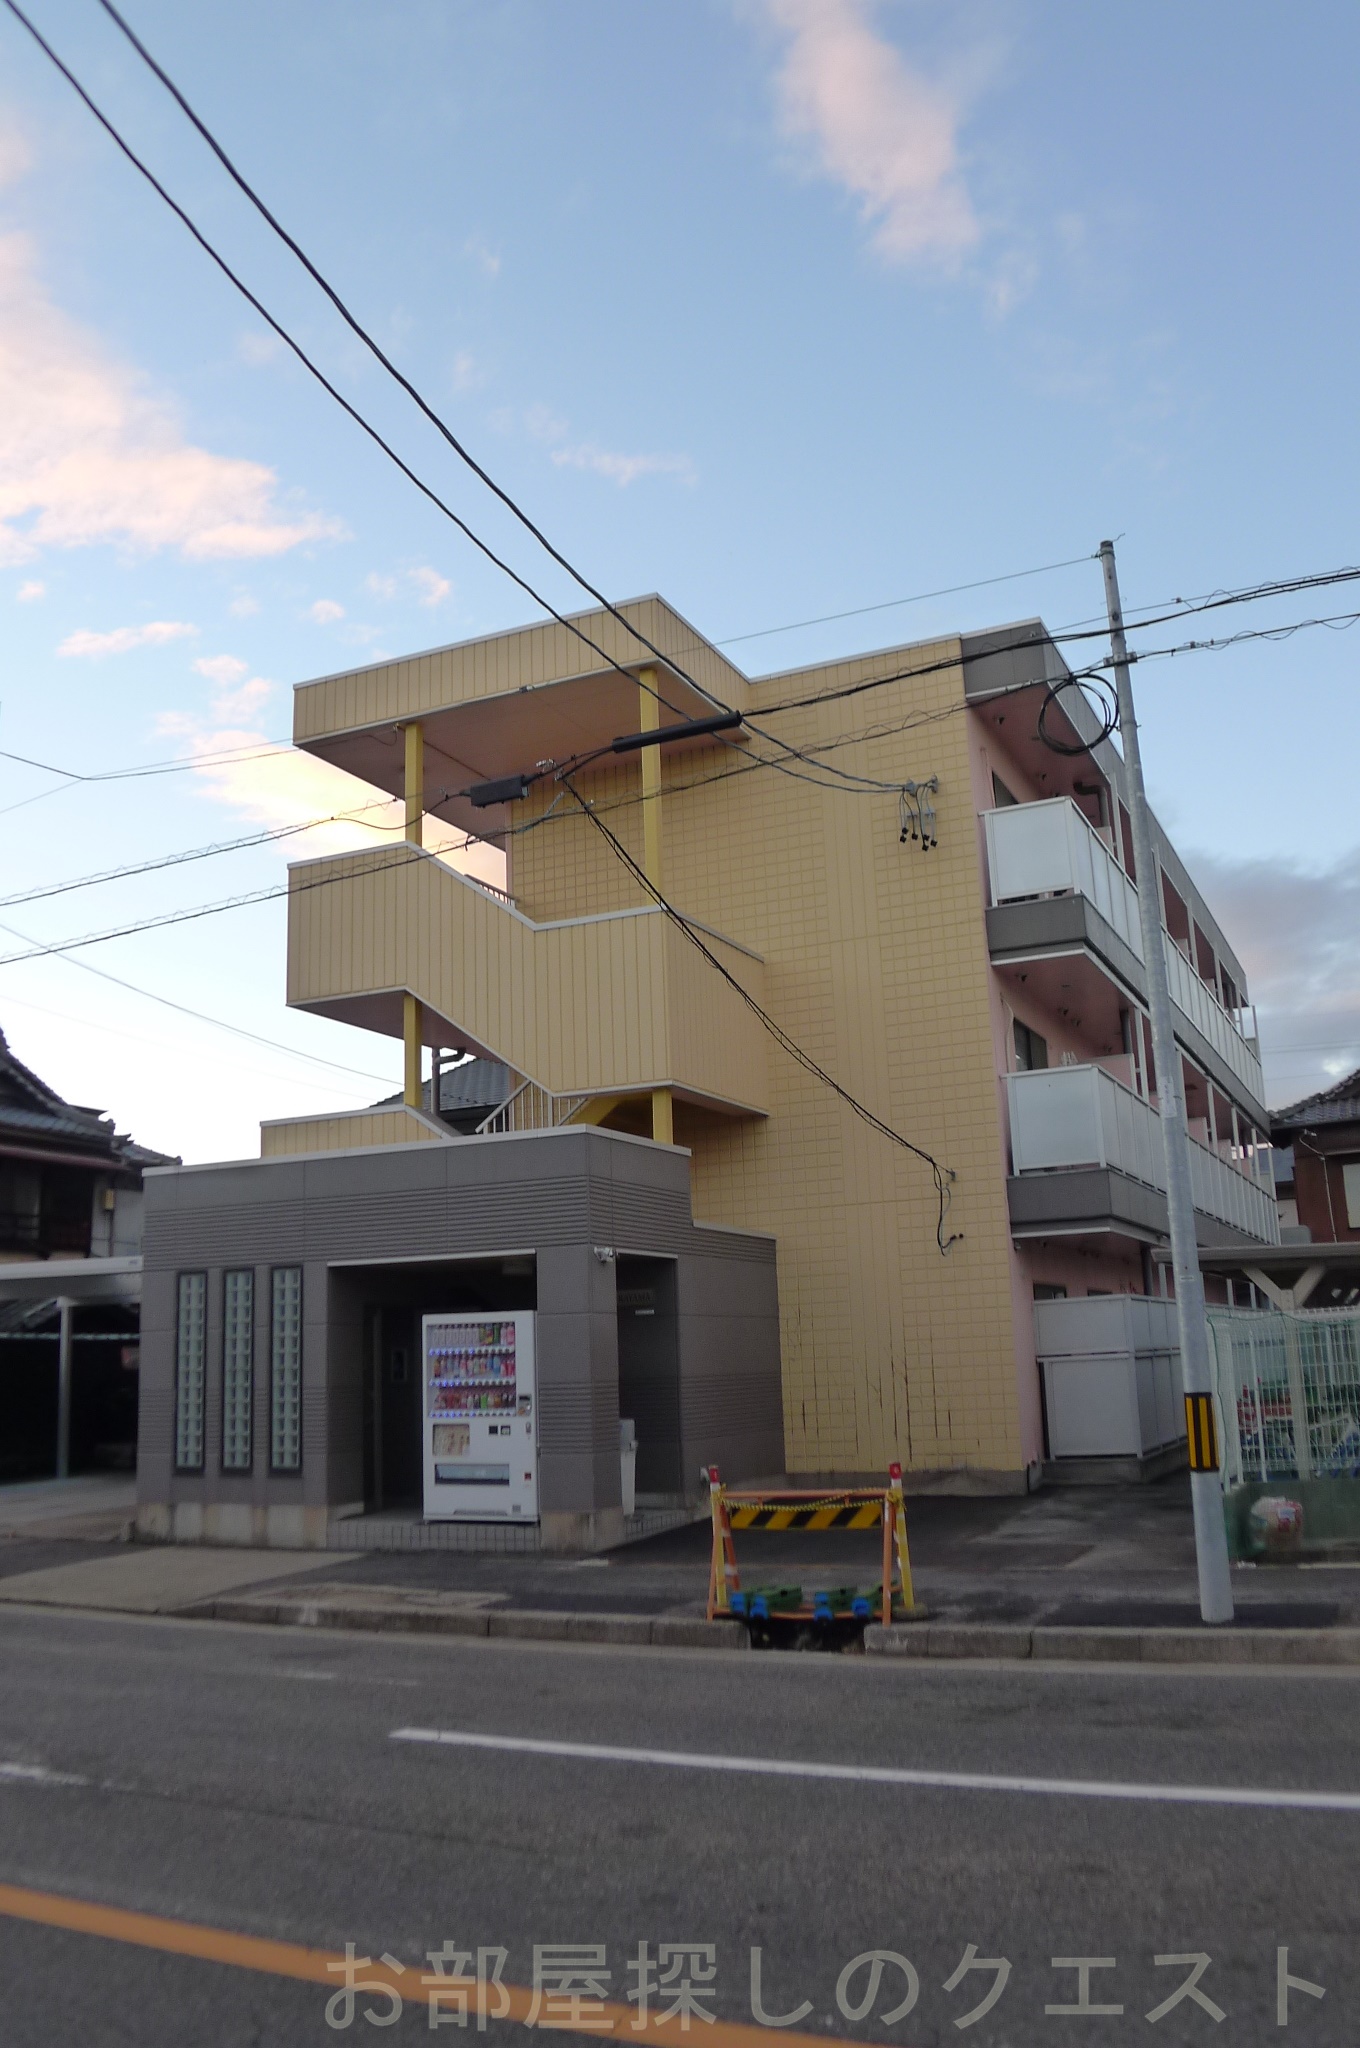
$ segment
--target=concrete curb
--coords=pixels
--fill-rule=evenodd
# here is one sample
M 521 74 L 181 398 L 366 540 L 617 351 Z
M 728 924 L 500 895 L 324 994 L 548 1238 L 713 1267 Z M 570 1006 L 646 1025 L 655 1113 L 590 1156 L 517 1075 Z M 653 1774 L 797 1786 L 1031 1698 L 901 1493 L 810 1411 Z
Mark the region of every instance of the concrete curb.
M 1171 1628 L 1153 1629 L 922 1623 L 866 1624 L 863 1643 L 869 1656 L 923 1660 L 1051 1661 L 1086 1664 L 1134 1662 L 1159 1665 L 1360 1666 L 1360 1628 L 1315 1629 Z M 296 1594 L 224 1595 L 175 1610 L 185 1618 L 425 1636 L 747 1651 L 750 1637 L 741 1622 L 680 1615 L 657 1616 L 493 1607 L 405 1605 L 351 1598 L 338 1601 Z
M 181 1617 L 297 1627 L 313 1627 L 424 1636 L 447 1636 L 731 1650 L 748 1650 L 750 1637 L 738 1621 L 709 1621 L 691 1616 L 648 1616 L 526 1609 L 398 1606 L 383 1602 L 335 1601 L 297 1597 L 236 1595 L 197 1603 L 178 1610 Z
M 1032 1627 L 964 1624 L 916 1626 L 870 1624 L 865 1628 L 865 1650 L 870 1655 L 919 1659 L 1043 1660 L 1088 1663 L 1122 1662 L 1278 1666 L 1302 1664 L 1338 1666 L 1360 1666 L 1360 1628 L 1314 1629 Z

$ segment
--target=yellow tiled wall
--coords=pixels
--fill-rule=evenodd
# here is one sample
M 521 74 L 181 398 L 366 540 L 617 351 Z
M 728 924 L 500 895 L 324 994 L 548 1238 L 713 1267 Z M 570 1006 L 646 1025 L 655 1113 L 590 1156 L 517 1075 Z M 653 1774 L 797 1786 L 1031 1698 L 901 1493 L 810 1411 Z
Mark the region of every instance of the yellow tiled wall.
M 428 1141 L 439 1141 L 443 1134 L 433 1120 L 401 1107 L 315 1117 L 272 1121 L 261 1125 L 261 1158 L 266 1158 Z
M 782 750 L 764 739 L 663 757 L 662 885 L 679 909 L 764 956 L 766 1007 L 804 1050 L 887 1123 L 953 1168 L 958 1177 L 944 1230 L 964 1235 L 943 1258 L 936 1245 L 937 1199 L 928 1166 L 878 1134 L 778 1048 L 770 1047 L 771 1116 L 737 1121 L 676 1105 L 676 1141 L 692 1147 L 695 1218 L 776 1232 L 779 1248 L 787 1461 L 790 1471 L 879 1471 L 894 1457 L 916 1471 L 955 1468 L 1018 1474 L 1039 1450 L 1022 1439 L 1013 1339 L 1004 1160 L 990 1024 L 982 875 L 968 764 L 959 645 L 955 640 L 763 680 L 750 691 L 754 718 L 762 705 L 945 660 L 951 665 L 842 700 L 768 718 L 784 747 L 820 749 L 810 760 L 751 767 Z M 535 920 L 613 910 L 643 900 L 640 889 L 567 794 L 544 783 L 516 813 L 509 877 L 518 905 Z M 639 768 L 632 759 L 579 777 L 579 786 L 637 859 L 642 859 Z M 936 850 L 899 844 L 899 784 L 938 775 Z M 834 769 L 892 785 L 868 792 L 843 782 Z

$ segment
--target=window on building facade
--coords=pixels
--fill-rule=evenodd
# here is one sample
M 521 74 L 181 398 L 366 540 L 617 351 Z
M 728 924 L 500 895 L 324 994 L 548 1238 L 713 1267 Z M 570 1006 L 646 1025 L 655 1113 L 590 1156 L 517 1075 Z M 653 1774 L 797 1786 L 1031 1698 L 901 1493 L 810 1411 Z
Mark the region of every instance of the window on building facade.
M 1049 1063 L 1047 1042 L 1041 1035 L 1016 1019 L 1014 1023 L 1014 1042 L 1017 1068 L 1021 1071 L 1046 1069 Z
M 995 808 L 1015 807 L 1018 803 L 1018 799 L 996 773 L 992 772 L 992 785 Z
M 186 1272 L 178 1276 L 175 1383 L 175 1461 L 177 1471 L 201 1471 L 203 1467 L 206 1358 L 206 1272 Z
M 223 1395 L 222 1466 L 225 1471 L 249 1471 L 252 1463 L 253 1388 L 253 1270 L 228 1270 L 224 1276 L 223 1322 Z
M 1345 1200 L 1349 1227 L 1360 1229 L 1360 1160 L 1345 1162 L 1342 1169 Z
M 302 1454 L 301 1431 L 302 1373 L 302 1268 L 297 1266 L 274 1269 L 272 1276 L 271 1329 L 271 1414 L 270 1419 L 271 1469 L 277 1473 L 300 1470 Z

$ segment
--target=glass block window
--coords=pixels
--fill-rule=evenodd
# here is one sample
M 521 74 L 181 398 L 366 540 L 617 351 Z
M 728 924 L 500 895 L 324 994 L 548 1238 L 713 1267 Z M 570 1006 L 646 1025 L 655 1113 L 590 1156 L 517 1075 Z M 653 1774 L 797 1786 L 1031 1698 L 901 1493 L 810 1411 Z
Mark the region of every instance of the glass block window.
M 207 1277 L 205 1272 L 182 1273 L 178 1278 L 175 1387 L 175 1464 L 179 1471 L 202 1471 L 204 1459 L 204 1429 Z
M 272 1275 L 271 1349 L 271 1469 L 278 1472 L 301 1469 L 302 1326 L 302 1267 L 275 1268 Z
M 246 1269 L 227 1271 L 224 1276 L 222 1390 L 223 1399 L 222 1464 L 224 1471 L 249 1471 L 252 1463 L 253 1379 L 253 1271 Z

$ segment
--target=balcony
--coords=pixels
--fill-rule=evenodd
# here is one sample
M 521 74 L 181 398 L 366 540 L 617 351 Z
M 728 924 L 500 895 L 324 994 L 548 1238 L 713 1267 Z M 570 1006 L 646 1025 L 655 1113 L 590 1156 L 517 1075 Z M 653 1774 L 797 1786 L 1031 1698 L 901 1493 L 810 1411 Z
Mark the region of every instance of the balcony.
M 1097 1065 L 1079 1065 L 1007 1075 L 1012 1162 L 1012 1222 L 1026 1234 L 1039 1235 L 1044 1226 L 1075 1231 L 1085 1219 L 1094 1228 L 1127 1227 L 1135 1234 L 1166 1232 L 1165 1175 L 1160 1117 L 1150 1104 Z M 1208 1147 L 1191 1140 L 1191 1178 L 1195 1212 L 1211 1226 L 1200 1233 L 1207 1242 L 1222 1242 L 1224 1229 L 1237 1241 L 1279 1243 L 1278 1218 L 1272 1188 Z M 1094 1176 L 1063 1189 L 1055 1183 L 1069 1176 Z M 1269 1155 L 1262 1147 L 1255 1156 L 1268 1167 Z M 1044 1177 L 1052 1177 L 1054 1185 L 1045 1191 Z
M 1042 1381 L 1049 1457 L 1055 1461 L 1095 1457 L 1145 1459 L 1185 1439 L 1186 1430 L 1175 1302 L 1144 1296 L 1110 1295 L 1037 1302 L 1034 1311 L 1036 1350 Z
M 1144 960 L 1138 892 L 1103 839 L 1071 800 L 1065 797 L 984 812 L 992 910 L 988 926 L 993 958 L 1020 953 L 1027 947 L 1038 953 L 1065 946 L 1086 945 L 1141 995 L 1145 993 Z M 1207 983 L 1202 980 L 1163 925 L 1162 934 L 1177 1036 L 1190 1054 L 1211 1067 L 1218 1062 L 1239 1086 L 1254 1106 L 1264 1103 L 1263 1075 L 1257 1053 Z M 1090 905 L 1101 922 L 1096 926 L 1082 914 L 1082 905 Z
M 634 1094 L 668 1086 L 683 1099 L 736 1115 L 764 1115 L 768 1109 L 767 1039 L 746 1004 L 662 911 L 652 907 L 540 924 L 429 853 L 402 844 L 290 868 L 288 1002 L 399 1039 L 406 992 L 423 1005 L 425 1043 L 468 1049 L 503 1062 L 553 1100 Z M 712 932 L 704 941 L 743 988 L 763 1002 L 764 967 L 758 956 Z

